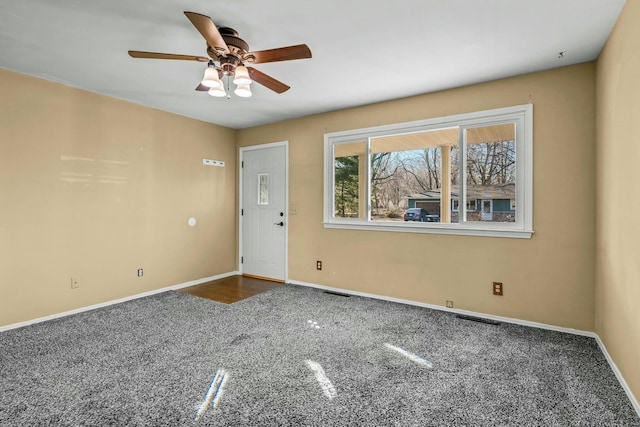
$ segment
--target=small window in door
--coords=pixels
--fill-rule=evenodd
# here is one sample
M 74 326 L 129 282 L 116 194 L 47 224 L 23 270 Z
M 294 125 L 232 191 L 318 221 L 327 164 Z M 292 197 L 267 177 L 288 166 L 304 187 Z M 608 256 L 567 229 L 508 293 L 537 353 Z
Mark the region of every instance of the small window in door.
M 264 173 L 262 174 L 258 174 L 258 200 L 257 205 L 269 205 L 269 174 Z

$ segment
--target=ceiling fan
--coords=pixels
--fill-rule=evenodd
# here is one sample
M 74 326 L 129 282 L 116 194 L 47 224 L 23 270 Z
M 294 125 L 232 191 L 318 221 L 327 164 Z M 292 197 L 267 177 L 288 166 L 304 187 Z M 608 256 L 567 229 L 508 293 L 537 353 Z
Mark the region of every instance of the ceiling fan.
M 304 44 L 251 52 L 249 46 L 238 34 L 234 29 L 226 27 L 217 28 L 210 17 L 197 13 L 184 11 L 184 13 L 206 41 L 208 57 L 188 55 L 136 51 L 128 50 L 129 55 L 134 58 L 183 60 L 203 62 L 208 64 L 204 77 L 200 84 L 196 87 L 196 91 L 205 91 L 214 96 L 228 96 L 222 80 L 225 75 L 236 84 L 235 94 L 242 97 L 251 97 L 250 85 L 253 80 L 277 93 L 282 93 L 288 90 L 289 86 L 262 72 L 246 64 L 255 64 L 308 58 L 312 56 L 309 47 Z

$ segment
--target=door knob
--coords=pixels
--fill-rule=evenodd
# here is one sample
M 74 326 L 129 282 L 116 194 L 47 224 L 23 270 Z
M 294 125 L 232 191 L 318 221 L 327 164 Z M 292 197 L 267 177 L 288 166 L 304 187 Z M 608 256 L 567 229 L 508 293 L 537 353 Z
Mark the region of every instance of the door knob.
M 280 221 L 282 222 L 276 223 L 274 223 L 274 225 L 278 225 L 282 227 L 283 225 L 284 227 L 284 222 Z

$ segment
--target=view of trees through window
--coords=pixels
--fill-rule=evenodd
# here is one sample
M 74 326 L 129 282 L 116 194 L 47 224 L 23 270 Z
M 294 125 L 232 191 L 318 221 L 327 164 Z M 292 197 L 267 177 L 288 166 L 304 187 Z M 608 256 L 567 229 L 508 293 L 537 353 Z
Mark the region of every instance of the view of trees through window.
M 334 194 L 335 216 L 345 218 L 366 218 L 366 208 L 365 204 L 360 202 L 365 200 L 363 181 L 365 174 L 366 163 L 363 162 L 366 151 L 366 143 L 364 141 L 351 143 L 342 144 L 335 147 L 334 162 Z
M 515 123 L 465 129 L 465 163 L 466 201 L 464 213 L 459 208 L 460 201 L 461 155 L 458 141 L 461 130 L 457 127 L 424 132 L 371 138 L 368 165 L 366 161 L 366 141 L 335 145 L 334 151 L 334 198 L 335 217 L 367 218 L 365 175 L 367 166 L 371 167 L 369 175 L 371 219 L 375 221 L 402 221 L 459 222 L 462 214 L 467 221 L 515 222 L 515 184 L 516 180 Z M 408 219 L 403 215 L 408 208 L 421 208 L 427 213 Z

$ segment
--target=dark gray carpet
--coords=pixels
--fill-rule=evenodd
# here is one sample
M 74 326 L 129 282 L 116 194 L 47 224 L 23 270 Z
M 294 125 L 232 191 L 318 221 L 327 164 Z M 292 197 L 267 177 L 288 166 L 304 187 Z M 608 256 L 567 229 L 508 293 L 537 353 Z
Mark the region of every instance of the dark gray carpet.
M 0 426 L 102 426 L 106 425 L 191 426 L 640 426 L 640 422 L 594 339 L 507 324 L 491 325 L 456 318 L 453 314 L 364 298 L 330 295 L 315 289 L 287 285 L 229 306 L 174 291 L 19 329 L 0 333 Z

